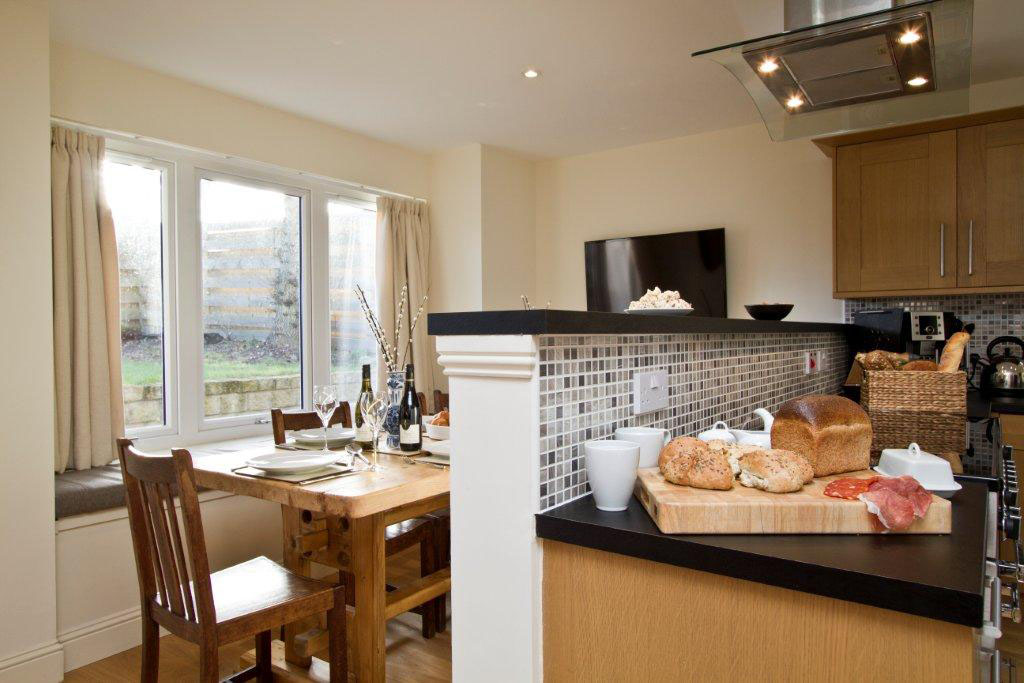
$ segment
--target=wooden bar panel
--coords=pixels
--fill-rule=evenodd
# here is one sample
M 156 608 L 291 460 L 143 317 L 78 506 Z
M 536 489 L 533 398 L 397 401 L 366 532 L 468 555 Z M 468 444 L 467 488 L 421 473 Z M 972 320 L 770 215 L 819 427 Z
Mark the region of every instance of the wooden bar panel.
M 822 681 L 860 683 L 864 681 L 925 681 L 959 683 L 972 679 L 973 645 L 971 628 L 863 605 L 550 541 L 543 541 L 544 680 L 605 682 L 698 680 L 711 681 Z

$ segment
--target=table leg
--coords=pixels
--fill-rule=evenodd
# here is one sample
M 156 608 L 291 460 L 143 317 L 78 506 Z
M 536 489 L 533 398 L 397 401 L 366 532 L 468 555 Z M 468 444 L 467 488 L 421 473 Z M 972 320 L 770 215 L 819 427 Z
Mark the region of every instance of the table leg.
M 371 516 L 352 519 L 352 566 L 355 583 L 356 604 L 353 625 L 355 644 L 355 670 L 357 680 L 363 683 L 383 683 L 385 679 L 386 631 L 385 533 L 386 524 L 383 512 Z
M 310 576 L 310 561 L 303 557 L 300 549 L 296 548 L 292 540 L 302 532 L 301 510 L 287 506 L 282 505 L 283 555 L 283 563 L 286 568 L 302 576 Z M 286 624 L 284 628 L 284 637 L 286 661 L 308 669 L 312 661 L 311 656 L 299 654 L 295 647 L 295 636 L 306 631 L 316 625 L 315 620 L 306 619 Z

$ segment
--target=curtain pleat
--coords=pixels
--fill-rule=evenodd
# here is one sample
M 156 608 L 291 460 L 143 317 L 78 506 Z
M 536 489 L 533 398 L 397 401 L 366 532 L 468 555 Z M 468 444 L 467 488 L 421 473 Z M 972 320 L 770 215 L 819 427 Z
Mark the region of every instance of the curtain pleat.
M 55 472 L 105 465 L 115 458 L 114 439 L 124 433 L 124 424 L 120 348 L 120 310 L 116 239 L 112 217 L 101 188 L 104 139 L 59 127 L 52 127 L 51 148 L 55 371 L 56 393 L 56 437 Z
M 429 294 L 429 268 L 430 230 L 427 205 L 423 202 L 380 195 L 377 200 L 377 236 L 378 308 L 381 322 L 389 336 L 393 334 L 403 286 L 408 283 L 408 297 L 399 336 L 399 357 L 406 347 L 411 323 L 425 295 Z M 416 368 L 416 386 L 431 402 L 433 390 L 437 387 L 440 369 L 437 363 L 432 340 L 427 333 L 426 305 L 413 332 L 412 352 L 406 362 L 413 362 Z M 381 375 L 377 386 L 383 387 L 386 368 L 382 356 L 379 363 Z

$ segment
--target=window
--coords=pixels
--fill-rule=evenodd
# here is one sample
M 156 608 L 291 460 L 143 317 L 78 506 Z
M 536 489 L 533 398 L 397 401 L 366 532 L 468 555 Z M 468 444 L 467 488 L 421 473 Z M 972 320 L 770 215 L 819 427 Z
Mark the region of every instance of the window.
M 200 216 L 202 232 L 204 417 L 224 417 L 252 413 L 265 413 L 272 408 L 290 408 L 302 406 L 302 284 L 301 271 L 302 197 L 279 190 L 205 177 L 200 182 Z
M 356 400 L 362 364 L 376 364 L 376 347 L 352 289 L 362 285 L 372 306 L 376 300 L 375 271 L 376 218 L 374 196 L 336 182 L 237 159 L 108 135 L 103 181 L 115 222 L 120 261 L 122 352 L 127 433 L 149 450 L 268 433 L 269 409 L 308 407 L 313 384 L 334 383 L 342 400 Z
M 359 394 L 362 364 L 372 365 L 372 376 L 376 376 L 377 347 L 367 328 L 364 316 L 354 292 L 355 285 L 361 286 L 369 302 L 374 306 L 376 298 L 375 269 L 375 251 L 376 212 L 373 205 L 332 198 L 328 203 L 329 270 L 331 363 L 331 382 L 336 386 L 340 396 L 353 401 Z
M 115 222 L 119 264 L 123 385 L 126 428 L 133 430 L 159 428 L 168 424 L 165 318 L 166 306 L 164 284 L 164 227 L 166 223 L 168 167 L 121 155 L 107 155 L 102 172 L 105 193 Z

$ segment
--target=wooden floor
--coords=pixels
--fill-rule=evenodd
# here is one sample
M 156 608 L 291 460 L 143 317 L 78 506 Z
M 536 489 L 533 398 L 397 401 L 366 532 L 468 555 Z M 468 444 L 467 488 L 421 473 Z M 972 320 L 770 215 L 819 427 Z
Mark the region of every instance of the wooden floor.
M 429 640 L 423 640 L 420 631 L 420 616 L 406 613 L 388 622 L 387 629 L 387 681 L 437 683 L 451 681 L 451 651 L 450 628 Z M 140 662 L 140 648 L 134 648 L 67 673 L 64 680 L 70 683 L 135 683 L 139 680 Z M 161 639 L 160 652 L 160 679 L 164 681 L 185 681 L 196 680 L 198 675 L 198 649 L 194 645 L 169 634 Z M 418 551 L 414 548 L 389 560 L 388 575 L 389 582 L 398 584 L 418 576 Z M 255 646 L 251 640 L 222 646 L 219 651 L 221 676 L 225 677 L 239 670 L 241 657 Z M 326 660 L 326 652 L 319 655 Z

